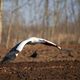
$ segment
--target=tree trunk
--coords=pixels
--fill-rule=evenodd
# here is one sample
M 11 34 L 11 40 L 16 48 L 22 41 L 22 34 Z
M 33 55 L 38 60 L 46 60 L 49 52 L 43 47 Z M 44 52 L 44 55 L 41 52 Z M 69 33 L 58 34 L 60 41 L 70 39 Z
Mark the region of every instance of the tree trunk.
M 43 21 L 43 25 L 44 29 L 42 34 L 44 39 L 45 38 L 47 37 L 47 33 L 46 33 L 48 29 L 47 26 L 49 26 L 49 22 L 48 18 L 49 18 L 48 12 L 48 8 L 49 0 L 45 0 L 44 9 Z
M 49 1 L 47 0 L 45 2 L 45 7 L 44 18 L 45 22 L 44 20 L 44 25 L 47 26 L 49 25 L 48 16 L 49 18 L 48 11 L 48 7 Z
M 12 13 L 12 12 L 10 13 L 10 25 L 9 25 L 9 29 L 8 29 L 8 37 L 7 38 L 6 48 L 10 47 L 9 45 L 13 46 L 14 40 L 16 40 L 17 41 L 17 32 L 16 31 L 18 30 L 18 20 L 20 20 L 18 19 L 18 10 L 17 10 Z M 15 9 L 18 9 L 18 0 L 14 0 L 14 1 L 12 1 L 13 4 L 15 3 Z M 12 36 L 12 29 L 15 30 L 14 34 L 16 32 L 16 34 L 15 37 L 13 37 L 13 39 L 11 39 L 11 36 Z M 13 27 L 12 27 L 13 25 L 12 24 L 15 24 L 15 29 L 13 29 Z M 13 14 L 15 13 L 15 20 L 13 19 L 14 18 L 14 15 Z M 10 43 L 10 40 L 13 41 L 13 42 Z M 12 9 L 14 6 L 12 5 Z M 11 43 L 12 43 L 12 44 Z
M 1 45 L 2 35 L 2 0 L 0 0 L 0 43 Z

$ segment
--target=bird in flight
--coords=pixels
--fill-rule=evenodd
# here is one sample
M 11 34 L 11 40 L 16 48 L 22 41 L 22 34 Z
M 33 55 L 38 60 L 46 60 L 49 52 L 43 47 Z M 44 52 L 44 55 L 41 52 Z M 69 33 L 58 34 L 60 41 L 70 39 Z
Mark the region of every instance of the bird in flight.
M 24 40 L 15 45 L 10 51 L 6 54 L 1 62 L 2 63 L 8 62 L 14 59 L 18 56 L 19 52 L 21 52 L 23 49 L 25 45 L 31 44 L 35 45 L 33 44 L 43 44 L 56 47 L 56 49 L 57 47 L 60 51 L 62 48 L 56 44 L 52 42 L 42 38 L 32 37 L 26 40 Z

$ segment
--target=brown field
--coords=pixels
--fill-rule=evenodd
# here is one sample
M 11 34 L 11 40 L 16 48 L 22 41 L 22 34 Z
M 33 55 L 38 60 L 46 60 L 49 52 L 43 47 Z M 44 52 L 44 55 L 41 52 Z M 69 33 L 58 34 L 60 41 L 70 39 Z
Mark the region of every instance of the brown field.
M 59 51 L 57 48 L 50 46 L 39 44 L 35 45 L 27 45 L 20 54 L 15 60 L 9 63 L 4 64 L 0 65 L 0 80 L 80 80 L 80 44 L 63 45 L 61 45 L 64 50 L 63 51 Z M 1 46 L 0 49 L 0 59 L 2 59 L 2 58 L 10 48 L 8 49 L 4 48 L 6 47 Z M 29 56 L 36 50 L 38 55 L 37 56 L 36 58 L 33 58 Z M 73 57 L 69 56 L 70 53 Z

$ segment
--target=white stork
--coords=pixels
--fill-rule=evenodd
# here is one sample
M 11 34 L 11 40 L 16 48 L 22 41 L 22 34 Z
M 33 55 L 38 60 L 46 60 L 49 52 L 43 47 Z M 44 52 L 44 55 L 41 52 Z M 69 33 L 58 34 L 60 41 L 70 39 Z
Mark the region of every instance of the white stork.
M 41 44 L 50 45 L 56 47 L 60 50 L 61 50 L 61 47 L 56 45 L 56 44 L 52 42 L 45 39 L 34 37 L 32 37 L 28 39 L 20 42 L 11 49 L 5 56 L 1 62 L 2 63 L 7 62 L 16 58 L 17 55 L 18 57 L 19 52 L 21 52 L 26 44 L 39 44 L 37 43 Z

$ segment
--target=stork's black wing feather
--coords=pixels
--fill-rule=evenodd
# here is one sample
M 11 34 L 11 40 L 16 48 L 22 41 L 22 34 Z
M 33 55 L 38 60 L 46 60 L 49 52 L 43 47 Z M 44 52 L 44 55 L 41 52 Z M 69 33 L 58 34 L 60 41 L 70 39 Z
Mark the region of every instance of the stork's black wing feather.
M 9 52 L 16 51 L 16 49 L 19 45 L 21 43 L 20 41 L 17 45 L 12 48 Z
M 46 45 L 53 46 L 53 44 L 51 44 L 47 42 L 43 42 L 42 44 Z M 54 45 L 54 46 L 55 46 L 56 45 Z
M 8 53 L 7 54 L 3 59 L 1 62 L 2 64 L 5 63 L 9 62 L 14 59 L 16 58 L 16 53 L 18 53 L 18 51 L 16 50 Z
M 6 54 L 1 62 L 2 64 L 10 61 L 11 60 L 15 59 L 16 57 L 16 53 L 20 52 L 16 50 L 17 46 L 22 42 L 19 43 L 15 46 Z

